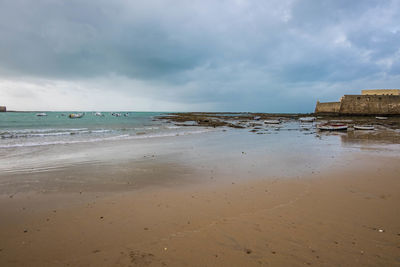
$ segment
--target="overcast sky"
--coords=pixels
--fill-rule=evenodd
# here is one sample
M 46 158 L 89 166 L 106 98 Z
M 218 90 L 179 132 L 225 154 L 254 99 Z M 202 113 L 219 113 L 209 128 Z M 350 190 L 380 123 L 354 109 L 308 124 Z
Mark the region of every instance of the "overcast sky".
M 267 0 L 263 1 L 173 0 L 169 1 L 153 0 L 0 0 L 0 104 L 15 110 L 131 110 L 180 111 L 252 111 L 275 112 L 312 112 L 316 101 L 336 101 L 344 94 L 355 94 L 366 88 L 400 88 L 400 1 L 370 0 Z

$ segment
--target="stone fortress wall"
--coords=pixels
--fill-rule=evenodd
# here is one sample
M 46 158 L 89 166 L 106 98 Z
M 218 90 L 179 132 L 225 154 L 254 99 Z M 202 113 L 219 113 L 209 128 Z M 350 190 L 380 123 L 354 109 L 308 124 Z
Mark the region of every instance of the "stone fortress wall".
M 400 89 L 374 89 L 372 90 L 362 90 L 362 95 L 400 95 Z
M 361 95 L 344 95 L 339 102 L 330 102 L 322 103 L 318 101 L 315 109 L 315 113 L 320 114 L 333 114 L 356 115 L 400 115 L 400 89 L 386 89 L 384 90 L 363 90 Z
M 338 113 L 340 110 L 341 102 L 326 102 L 322 103 L 318 101 L 315 109 L 315 113 Z
M 345 95 L 342 99 L 339 114 L 357 114 L 376 115 L 380 114 L 389 115 L 393 115 L 400 114 L 400 95 Z

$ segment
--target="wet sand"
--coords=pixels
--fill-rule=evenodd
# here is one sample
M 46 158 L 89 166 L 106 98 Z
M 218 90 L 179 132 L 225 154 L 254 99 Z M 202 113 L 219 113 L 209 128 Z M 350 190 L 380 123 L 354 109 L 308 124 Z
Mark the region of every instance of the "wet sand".
M 293 121 L 280 128 L 266 127 L 264 136 L 251 133 L 248 129 L 216 130 L 197 135 L 101 143 L 101 145 L 80 144 L 9 150 L 0 157 L 0 266 L 278 266 L 324 265 L 329 266 L 391 266 L 400 264 L 400 175 L 398 133 L 394 131 L 360 134 L 352 133 L 319 133 L 311 129 L 305 130 Z
M 290 178 L 270 177 L 243 180 L 215 179 L 199 182 L 182 182 L 179 178 L 206 174 L 188 170 L 181 166 L 159 166 L 157 160 L 142 165 L 142 169 L 153 166 L 165 175 L 172 174 L 177 180 L 172 178 L 166 183 L 157 172 L 151 175 L 155 179 L 151 185 L 141 184 L 133 190 L 105 190 L 101 187 L 87 191 L 61 190 L 37 192 L 24 192 L 13 195 L 3 194 L 0 200 L 1 219 L 0 224 L 0 266 L 260 266 L 300 266 L 304 265 L 351 266 L 391 266 L 400 264 L 400 183 L 398 157 L 360 153 L 353 153 L 343 157 L 327 170 L 310 175 Z M 49 174 L 64 176 L 72 170 L 66 169 Z

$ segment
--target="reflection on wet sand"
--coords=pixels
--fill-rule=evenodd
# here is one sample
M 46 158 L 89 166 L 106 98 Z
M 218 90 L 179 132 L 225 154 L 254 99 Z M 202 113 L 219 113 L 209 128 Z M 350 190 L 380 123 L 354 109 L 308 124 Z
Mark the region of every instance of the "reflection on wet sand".
M 342 144 L 396 144 L 400 144 L 400 135 L 398 131 L 385 129 L 386 130 L 359 131 L 361 130 L 348 131 L 347 133 L 340 135 L 341 140 Z
M 343 146 L 358 144 L 365 145 L 393 144 L 400 144 L 400 133 L 398 130 L 394 130 L 380 127 L 374 130 L 355 130 L 352 128 L 347 131 L 315 131 L 315 137 L 319 139 L 326 137 L 340 137 L 340 140 Z

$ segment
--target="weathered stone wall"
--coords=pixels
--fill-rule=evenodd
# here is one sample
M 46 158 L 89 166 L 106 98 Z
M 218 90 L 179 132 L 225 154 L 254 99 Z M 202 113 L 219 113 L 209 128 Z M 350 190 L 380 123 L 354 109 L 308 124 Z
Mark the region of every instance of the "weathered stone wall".
M 4 106 L 0 106 L 0 112 L 6 112 L 6 107 Z
M 340 111 L 341 103 L 342 102 L 329 102 L 321 103 L 318 101 L 315 109 L 315 113 L 337 113 Z
M 362 95 L 400 95 L 400 89 L 375 89 L 373 90 L 362 90 Z
M 385 115 L 396 114 L 400 114 L 400 95 L 345 95 L 341 101 L 340 109 L 339 114 L 362 114 L 371 115 L 380 114 Z

